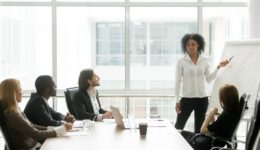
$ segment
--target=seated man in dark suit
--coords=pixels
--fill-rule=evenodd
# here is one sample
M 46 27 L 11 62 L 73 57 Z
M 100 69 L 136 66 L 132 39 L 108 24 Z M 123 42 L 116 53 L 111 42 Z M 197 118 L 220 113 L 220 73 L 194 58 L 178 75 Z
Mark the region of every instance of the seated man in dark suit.
M 75 111 L 75 115 L 76 119 L 82 120 L 83 119 L 88 119 L 96 121 L 100 121 L 107 118 L 112 118 L 112 112 L 104 110 L 101 106 L 99 99 L 98 91 L 94 88 L 100 85 L 99 80 L 99 78 L 92 69 L 85 69 L 80 72 L 80 75 L 78 80 L 79 90 L 74 96 L 73 99 L 73 106 Z
M 48 99 L 52 96 L 56 96 L 56 85 L 52 77 L 48 75 L 42 75 L 37 78 L 35 82 L 35 86 L 37 91 L 36 94 L 32 94 L 31 97 L 24 110 L 24 112 L 29 120 L 33 123 L 38 125 L 47 126 L 59 126 L 65 122 L 69 122 L 73 123 L 74 119 L 74 116 L 68 113 L 67 114 L 66 116 L 56 111 L 48 105 Z

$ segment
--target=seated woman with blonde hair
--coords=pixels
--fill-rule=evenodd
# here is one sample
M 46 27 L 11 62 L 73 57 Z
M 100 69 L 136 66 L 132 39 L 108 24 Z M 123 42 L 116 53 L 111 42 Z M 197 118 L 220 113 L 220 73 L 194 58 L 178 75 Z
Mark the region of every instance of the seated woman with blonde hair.
M 18 105 L 19 102 L 21 102 L 22 96 L 22 91 L 19 80 L 13 79 L 6 79 L 1 82 L 0 87 L 0 103 L 2 108 L 4 112 L 5 121 L 10 137 L 15 148 L 16 149 L 33 149 L 39 145 L 41 145 L 38 143 L 43 143 L 46 138 L 47 138 L 65 135 L 68 130 L 72 129 L 72 124 L 68 123 L 58 127 L 45 127 L 32 124 L 27 118 Z

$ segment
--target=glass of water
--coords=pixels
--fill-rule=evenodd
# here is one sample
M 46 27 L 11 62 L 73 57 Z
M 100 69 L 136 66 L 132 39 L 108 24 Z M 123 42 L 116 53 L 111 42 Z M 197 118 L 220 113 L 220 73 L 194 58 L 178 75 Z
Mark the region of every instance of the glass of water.
M 133 114 L 128 114 L 128 121 L 129 127 L 133 129 L 136 128 L 135 117 L 135 115 Z
M 89 132 L 91 124 L 91 120 L 87 119 L 84 119 L 83 122 L 83 131 L 85 132 Z

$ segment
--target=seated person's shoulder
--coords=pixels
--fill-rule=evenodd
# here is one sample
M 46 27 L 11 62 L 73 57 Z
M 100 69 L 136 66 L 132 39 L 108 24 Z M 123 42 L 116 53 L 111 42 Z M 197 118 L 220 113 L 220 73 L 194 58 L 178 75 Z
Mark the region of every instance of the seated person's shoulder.
M 226 120 L 231 119 L 231 120 L 235 119 L 238 114 L 234 113 L 226 112 L 224 111 L 219 115 L 218 119 L 219 118 L 228 119 Z
M 43 99 L 41 95 L 36 94 L 33 96 L 31 96 L 31 99 L 34 100 L 39 99 Z
M 20 112 L 13 110 L 9 110 L 11 111 L 7 111 L 3 114 L 5 114 L 5 118 L 8 120 L 17 120 L 18 118 L 22 118 L 22 116 L 21 112 Z
M 43 99 L 42 98 L 40 95 L 36 94 L 32 94 L 29 100 L 29 103 L 33 102 L 37 102 L 35 100 L 39 99 Z
M 26 106 L 25 105 L 25 109 L 36 109 L 34 108 L 30 108 L 33 107 L 36 105 L 41 104 L 45 101 L 44 100 L 41 96 L 33 96 L 35 97 L 31 97 L 28 102 Z
M 35 112 L 39 109 L 43 107 L 42 106 L 46 105 L 43 98 L 39 95 L 31 97 L 24 109 L 24 112 L 28 118 L 28 116 L 33 116 L 34 112 Z

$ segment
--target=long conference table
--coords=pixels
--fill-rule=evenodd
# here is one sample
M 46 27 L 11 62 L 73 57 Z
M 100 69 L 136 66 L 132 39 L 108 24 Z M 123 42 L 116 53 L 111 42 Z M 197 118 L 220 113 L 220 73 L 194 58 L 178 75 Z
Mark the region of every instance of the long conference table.
M 94 122 L 91 126 L 89 132 L 80 131 L 68 132 L 66 136 L 53 138 L 48 138 L 42 145 L 40 150 L 102 150 L 154 150 L 158 150 L 162 149 L 167 150 L 192 150 L 192 148 L 167 119 L 162 122 L 166 125 L 165 126 L 157 125 L 148 126 L 146 137 L 139 135 L 139 129 L 123 129 L 116 126 L 115 122 L 112 119 L 101 122 Z

